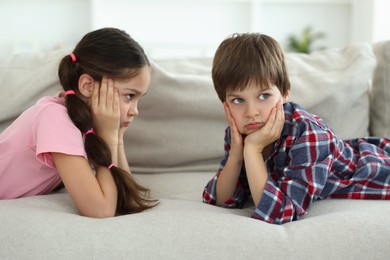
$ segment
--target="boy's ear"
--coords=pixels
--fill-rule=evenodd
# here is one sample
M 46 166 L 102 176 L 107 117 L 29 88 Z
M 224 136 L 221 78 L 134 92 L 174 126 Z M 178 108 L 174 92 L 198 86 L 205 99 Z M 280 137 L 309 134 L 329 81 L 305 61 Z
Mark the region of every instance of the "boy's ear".
M 81 75 L 79 79 L 78 86 L 79 92 L 84 96 L 88 98 L 91 97 L 94 85 L 94 79 L 89 75 L 85 73 Z

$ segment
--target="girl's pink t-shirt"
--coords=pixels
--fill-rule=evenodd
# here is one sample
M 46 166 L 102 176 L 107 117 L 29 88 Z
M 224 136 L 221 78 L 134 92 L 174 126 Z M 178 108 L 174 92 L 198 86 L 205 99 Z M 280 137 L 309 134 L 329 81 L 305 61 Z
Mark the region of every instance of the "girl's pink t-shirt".
M 52 157 L 50 153 L 55 152 L 78 156 L 82 156 L 87 158 L 84 147 L 82 135 L 80 131 L 73 123 L 69 117 L 64 102 L 63 94 L 57 96 L 41 98 L 36 104 L 25 111 L 6 129 L 0 135 L 0 199 L 9 199 L 49 193 L 59 185 L 61 181 L 60 177 L 57 171 Z

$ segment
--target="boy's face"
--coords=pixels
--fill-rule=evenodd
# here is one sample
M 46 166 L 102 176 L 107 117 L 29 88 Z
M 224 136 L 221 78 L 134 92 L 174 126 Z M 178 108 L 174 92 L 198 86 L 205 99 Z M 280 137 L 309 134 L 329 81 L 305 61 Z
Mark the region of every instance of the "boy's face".
M 262 88 L 254 83 L 250 83 L 243 91 L 226 92 L 226 102 L 228 105 L 232 116 L 240 133 L 247 135 L 263 127 L 270 115 L 272 108 L 276 106 L 277 102 L 285 103 L 288 99 L 288 93 L 283 97 L 279 89 L 275 86 L 266 89 Z

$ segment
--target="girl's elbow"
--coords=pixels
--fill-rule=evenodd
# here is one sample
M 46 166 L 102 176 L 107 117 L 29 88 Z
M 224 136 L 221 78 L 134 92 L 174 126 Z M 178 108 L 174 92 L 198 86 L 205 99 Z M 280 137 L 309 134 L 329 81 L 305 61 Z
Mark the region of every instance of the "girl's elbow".
M 86 217 L 95 218 L 107 218 L 114 217 L 116 213 L 116 208 L 114 207 L 98 207 L 100 208 L 96 208 L 90 211 L 81 212 L 81 215 Z
M 115 215 L 115 210 L 108 210 L 106 211 L 102 211 L 97 213 L 99 214 L 96 214 L 95 218 L 107 218 L 114 217 Z

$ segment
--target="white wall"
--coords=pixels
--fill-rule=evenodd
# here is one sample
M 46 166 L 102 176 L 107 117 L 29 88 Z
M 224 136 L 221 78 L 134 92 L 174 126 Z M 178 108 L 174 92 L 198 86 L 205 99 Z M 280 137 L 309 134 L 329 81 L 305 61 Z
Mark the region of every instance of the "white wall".
M 351 41 L 351 36 L 348 32 L 350 29 L 350 22 L 352 15 L 352 10 L 350 2 L 340 1 L 339 3 L 319 1 L 317 3 L 311 2 L 301 3 L 289 1 L 266 1 L 264 5 L 262 14 L 264 23 L 263 30 L 265 33 L 270 34 L 280 41 L 285 47 L 287 43 L 287 37 L 290 35 L 299 35 L 305 27 L 310 26 L 313 28 L 313 32 L 321 32 L 325 34 L 325 38 L 317 41 L 314 47 L 318 48 L 325 47 L 335 47 L 345 45 Z
M 93 29 L 108 26 L 114 26 L 124 29 L 143 45 L 150 57 L 173 56 L 189 56 L 212 55 L 220 42 L 231 33 L 256 31 L 268 34 L 276 38 L 286 47 L 287 37 L 293 34 L 299 34 L 307 25 L 311 25 L 315 31 L 325 32 L 326 38 L 317 42 L 316 47 L 339 47 L 355 41 L 372 41 L 390 39 L 389 28 L 383 24 L 390 24 L 385 10 L 389 10 L 388 0 L 109 0 L 0 0 L 0 52 L 14 52 L 38 50 L 46 51 L 61 46 L 74 45 L 84 34 Z
M 379 41 L 388 40 L 390 39 L 390 17 L 389 13 L 390 9 L 390 1 L 388 0 L 376 0 L 374 6 L 374 14 L 375 14 L 373 18 L 373 41 L 375 42 Z
M 226 0 L 196 0 L 192 1 L 186 0 L 166 0 L 162 1 L 154 0 L 142 1 L 110 0 L 112 1 L 99 0 L 95 0 L 91 2 L 93 6 L 92 23 L 94 29 L 108 25 L 123 28 L 131 34 L 148 50 L 149 54 L 154 56 L 169 55 L 207 55 L 214 52 L 219 42 L 228 35 L 238 31 L 247 31 L 250 26 L 250 21 L 247 16 L 250 11 L 250 1 Z M 115 14 L 115 20 L 106 14 Z
M 68 0 L 64 1 L 58 0 L 0 0 L 0 52 L 15 52 L 41 50 L 49 50 L 60 46 L 74 44 L 87 32 L 90 30 L 90 4 L 88 0 Z

